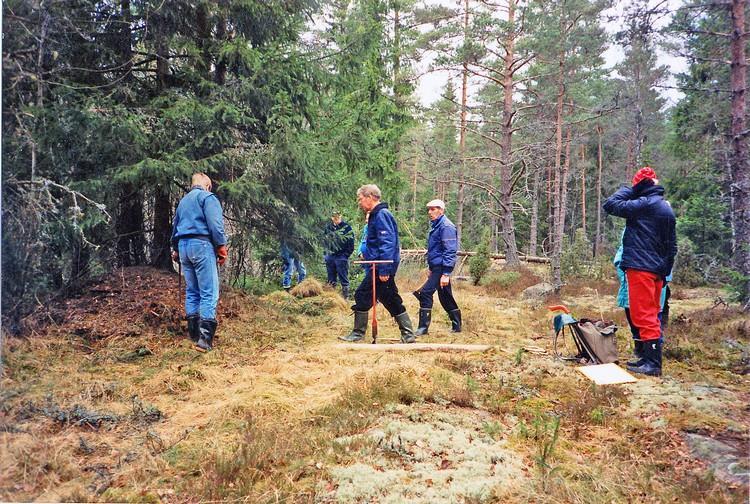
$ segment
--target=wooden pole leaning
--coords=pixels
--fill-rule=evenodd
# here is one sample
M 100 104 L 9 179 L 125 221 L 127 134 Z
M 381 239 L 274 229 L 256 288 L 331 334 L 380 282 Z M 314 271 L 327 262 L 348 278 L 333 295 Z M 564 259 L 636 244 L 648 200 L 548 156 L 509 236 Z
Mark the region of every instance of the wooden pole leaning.
M 354 261 L 354 264 L 360 264 L 371 265 L 372 277 L 372 329 L 372 343 L 376 345 L 377 339 L 378 329 L 376 311 L 377 300 L 376 289 L 376 275 L 377 273 L 376 268 L 377 264 L 390 264 L 394 262 L 393 260 L 363 260 L 361 261 Z

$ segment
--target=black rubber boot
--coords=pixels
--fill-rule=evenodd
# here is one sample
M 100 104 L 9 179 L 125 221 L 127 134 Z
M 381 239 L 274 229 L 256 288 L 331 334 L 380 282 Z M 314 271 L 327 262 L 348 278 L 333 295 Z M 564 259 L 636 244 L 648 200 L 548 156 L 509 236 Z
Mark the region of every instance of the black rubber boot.
M 634 349 L 633 353 L 635 358 L 627 362 L 627 366 L 637 367 L 642 364 L 643 356 L 643 342 L 640 340 L 634 340 Z
M 348 300 L 349 298 L 349 288 L 348 286 L 346 287 L 342 287 L 342 295 L 345 300 Z
M 448 313 L 452 325 L 451 332 L 458 333 L 462 332 L 462 317 L 460 309 L 456 309 L 449 312 Z
M 356 342 L 362 340 L 367 330 L 368 318 L 368 311 L 354 311 L 354 329 L 346 336 L 342 336 L 337 339 L 348 342 Z
M 412 343 L 416 342 L 416 336 L 413 329 L 412 323 L 408 314 L 406 311 L 401 314 L 395 317 L 395 319 L 399 327 L 401 335 L 401 343 Z
M 212 319 L 200 319 L 199 328 L 200 335 L 198 341 L 195 346 L 196 350 L 203 352 L 207 352 L 212 350 L 212 344 L 217 326 L 217 321 Z
M 416 336 L 420 336 L 428 334 L 428 330 L 431 323 L 431 309 L 420 309 L 419 314 L 419 318 L 418 327 L 415 333 Z
M 200 316 L 197 314 L 193 314 L 186 317 L 188 329 L 188 334 L 190 339 L 193 343 L 197 343 L 199 339 L 200 334 L 199 327 Z
M 643 356 L 641 364 L 637 366 L 627 366 L 628 370 L 635 373 L 644 374 L 650 376 L 661 376 L 662 370 L 662 343 L 658 340 L 643 341 Z

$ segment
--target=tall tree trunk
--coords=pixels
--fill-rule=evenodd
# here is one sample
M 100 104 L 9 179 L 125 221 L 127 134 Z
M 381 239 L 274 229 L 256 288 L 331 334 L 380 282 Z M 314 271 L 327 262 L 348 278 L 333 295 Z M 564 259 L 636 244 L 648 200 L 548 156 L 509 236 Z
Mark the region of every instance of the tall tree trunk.
M 555 155 L 554 178 L 552 201 L 552 216 L 553 220 L 550 233 L 552 253 L 551 261 L 552 271 L 552 279 L 555 289 L 559 290 L 562 285 L 561 274 L 561 252 L 562 246 L 561 239 L 562 235 L 561 224 L 561 211 L 562 166 L 562 156 L 563 142 L 562 138 L 563 120 L 563 109 L 565 92 L 564 73 L 564 66 L 565 56 L 563 50 L 559 54 L 557 80 L 558 87 L 556 109 L 555 134 Z M 561 24 L 563 18 L 561 15 Z
M 212 60 L 210 51 L 211 37 L 211 27 L 209 24 L 209 17 L 208 4 L 204 3 L 199 3 L 196 9 L 196 18 L 195 23 L 197 35 L 196 44 L 201 53 L 201 59 L 196 59 L 196 66 L 202 78 L 208 80 L 210 76 L 210 71 L 212 64 Z
M 217 54 L 216 58 L 214 76 L 214 82 L 220 85 L 224 85 L 226 80 L 227 66 L 226 60 Z M 227 22 L 226 16 L 223 11 L 218 17 L 216 25 L 216 40 L 220 43 L 228 39 Z
M 565 159 L 563 165 L 563 170 L 561 176 L 560 216 L 558 230 L 559 233 L 558 238 L 561 250 L 563 242 L 567 210 L 568 206 L 568 190 L 570 174 L 570 168 L 571 154 L 570 156 L 571 145 L 572 127 L 568 126 L 566 131 L 565 148 Z
M 132 184 L 124 184 L 120 189 L 120 194 L 115 227 L 117 235 L 116 251 L 117 263 L 121 266 L 131 266 L 145 263 L 145 241 L 142 226 L 144 219 L 140 189 Z
M 151 262 L 154 267 L 165 269 L 172 269 L 172 264 L 170 254 L 171 227 L 171 210 L 169 190 L 161 184 L 155 186 L 154 203 L 154 237 L 151 246 Z
M 598 137 L 597 154 L 598 161 L 596 190 L 597 192 L 597 210 L 596 231 L 594 251 L 594 258 L 599 253 L 602 241 L 601 223 L 602 221 L 602 171 L 602 128 L 600 124 L 597 124 L 596 128 Z
M 417 190 L 417 186 L 418 166 L 419 158 L 415 157 L 414 167 L 413 168 L 412 191 L 412 222 L 416 222 L 416 210 Z
M 537 256 L 538 225 L 539 190 L 540 182 L 540 171 L 538 168 L 534 173 L 531 198 L 532 202 L 530 225 L 530 233 L 528 254 L 531 256 Z
M 586 176 L 585 153 L 585 145 L 581 144 L 581 154 L 580 158 L 581 166 L 581 208 L 582 212 L 581 219 L 582 219 L 581 224 L 584 236 L 588 236 L 587 233 L 587 226 L 586 203 Z
M 547 225 L 546 250 L 547 254 L 551 254 L 553 247 L 553 232 L 555 219 L 554 214 L 553 196 L 554 188 L 554 179 L 557 173 L 553 171 L 553 165 L 548 162 L 546 170 L 546 188 L 545 195 L 546 199 L 547 221 Z M 545 250 L 544 245 L 542 250 Z
M 140 189 L 132 183 L 126 183 L 119 187 L 119 199 L 115 222 L 115 229 L 117 234 L 116 251 L 117 264 L 121 266 L 141 265 L 145 263 L 145 242 L 143 232 L 143 226 L 144 218 L 142 204 L 143 200 Z M 118 46 L 123 63 L 124 75 L 123 82 L 132 82 L 132 42 L 130 0 L 122 0 L 120 4 L 122 21 Z
M 154 204 L 153 242 L 151 246 L 151 264 L 156 267 L 166 269 L 172 269 L 170 253 L 171 223 L 171 209 L 169 188 L 166 181 L 155 185 Z M 157 35 L 156 46 L 157 54 L 157 80 L 159 88 L 164 91 L 169 85 L 169 53 L 168 44 L 161 26 L 161 20 L 158 16 L 155 20 Z
M 730 82 L 732 95 L 731 106 L 732 207 L 733 241 L 733 261 L 735 266 L 741 273 L 750 279 L 750 170 L 748 164 L 748 158 L 746 114 L 746 50 L 745 45 L 748 34 L 746 28 L 745 18 L 746 0 L 732 0 L 731 10 L 732 28 L 730 47 L 731 55 Z M 750 307 L 750 280 L 747 280 L 745 294 Z
M 634 170 L 638 170 L 642 165 L 642 149 L 644 141 L 644 123 L 643 114 L 644 100 L 642 90 L 642 84 L 641 65 L 640 63 L 641 57 L 638 64 L 635 65 L 634 72 L 635 87 L 636 91 L 635 103 L 636 107 L 635 111 L 634 126 L 633 151 Z M 636 37 L 633 50 L 643 54 L 643 46 L 640 40 L 640 37 Z
M 496 204 L 494 198 L 490 202 L 491 209 L 490 218 L 490 246 L 493 253 L 498 254 L 498 241 L 497 230 L 498 226 L 497 221 L 498 221 L 497 217 Z
M 458 241 L 460 244 L 463 224 L 463 216 L 465 200 L 465 188 L 464 179 L 466 171 L 465 150 L 466 127 L 467 107 L 468 85 L 468 63 L 464 57 L 462 73 L 462 91 L 460 121 L 459 146 L 459 151 L 461 159 L 457 200 L 456 224 Z M 464 9 L 464 42 L 468 36 L 469 18 L 469 0 L 465 0 Z
M 38 43 L 36 67 L 36 105 L 40 110 L 43 106 L 44 100 L 44 57 L 46 40 L 49 28 L 50 19 L 50 15 L 43 3 L 39 14 L 40 18 L 40 30 L 38 38 Z M 34 180 L 36 175 L 37 153 L 37 146 L 32 132 L 29 132 L 29 138 L 31 153 L 30 180 Z
M 157 79 L 157 83 L 159 90 L 163 90 L 168 87 L 169 67 L 169 54 L 168 43 L 166 39 L 166 35 L 162 29 L 161 15 L 154 15 L 154 27 L 156 31 L 156 35 Z
M 505 41 L 505 53 L 503 61 L 503 117 L 501 127 L 501 144 L 500 187 L 502 204 L 500 209 L 503 238 L 506 248 L 506 267 L 519 267 L 520 263 L 515 236 L 515 224 L 512 205 L 512 142 L 514 110 L 513 105 L 513 94 L 514 88 L 513 77 L 514 71 L 513 67 L 515 51 L 515 32 L 514 21 L 516 0 L 508 0 L 508 35 Z
M 394 2 L 393 43 L 392 51 L 393 81 L 392 90 L 397 110 L 402 111 L 405 106 L 405 101 L 402 90 L 401 81 L 401 32 L 399 2 Z M 402 167 L 402 154 L 401 156 L 402 143 L 400 139 L 396 139 L 394 147 L 395 153 L 395 167 L 397 173 L 401 173 Z

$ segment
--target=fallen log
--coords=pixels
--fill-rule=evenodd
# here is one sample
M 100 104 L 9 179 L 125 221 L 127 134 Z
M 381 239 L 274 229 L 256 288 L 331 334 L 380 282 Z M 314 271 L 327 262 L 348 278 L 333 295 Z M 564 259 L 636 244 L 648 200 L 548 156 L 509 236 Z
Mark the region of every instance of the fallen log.
M 492 348 L 492 345 L 469 344 L 433 343 L 420 343 L 404 344 L 400 343 L 388 344 L 362 344 L 343 343 L 335 345 L 335 348 L 349 350 L 382 351 L 433 351 L 456 352 L 483 352 Z
M 519 255 L 519 259 L 524 262 L 546 264 L 550 263 L 550 258 L 535 256 Z M 425 249 L 401 249 L 401 256 L 416 256 L 425 255 L 428 251 Z M 478 253 L 474 251 L 458 251 L 456 256 L 463 257 L 469 257 L 474 256 Z M 505 260 L 506 258 L 505 254 L 490 254 L 490 259 L 501 260 Z

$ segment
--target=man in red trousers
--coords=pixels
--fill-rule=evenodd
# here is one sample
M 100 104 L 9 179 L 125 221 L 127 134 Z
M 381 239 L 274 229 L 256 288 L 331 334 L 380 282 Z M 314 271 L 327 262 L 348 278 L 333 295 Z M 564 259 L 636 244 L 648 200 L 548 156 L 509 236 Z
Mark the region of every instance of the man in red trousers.
M 675 217 L 671 207 L 664 197 L 664 188 L 658 184 L 656 173 L 649 167 L 643 167 L 633 176 L 632 187 L 623 187 L 606 200 L 603 206 L 606 213 L 627 219 L 623 242 L 623 255 L 619 267 L 625 271 L 628 283 L 630 312 L 634 326 L 639 330 L 643 351 L 641 360 L 627 368 L 632 372 L 655 376 L 661 376 L 662 364 L 661 328 L 659 318 L 661 289 L 672 269 L 677 250 Z

